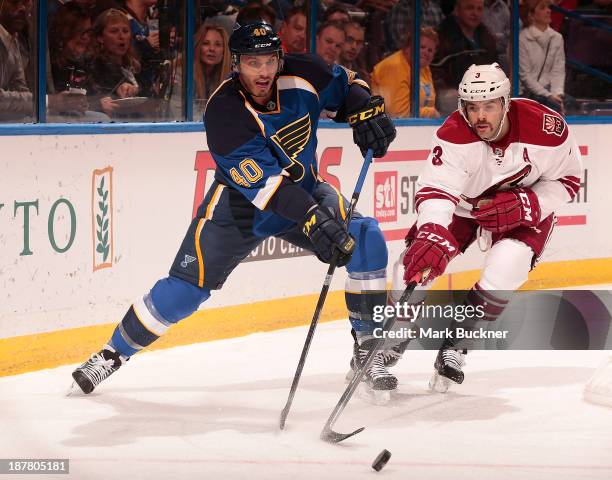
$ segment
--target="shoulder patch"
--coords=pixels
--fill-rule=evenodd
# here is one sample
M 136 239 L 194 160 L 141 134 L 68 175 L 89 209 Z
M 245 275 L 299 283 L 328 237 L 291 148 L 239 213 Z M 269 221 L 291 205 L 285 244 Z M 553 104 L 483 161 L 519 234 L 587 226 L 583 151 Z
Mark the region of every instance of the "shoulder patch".
M 555 135 L 561 137 L 565 129 L 565 123 L 560 118 L 556 116 L 551 114 L 545 113 L 543 116 L 543 124 L 542 128 L 545 133 Z
M 518 125 L 518 137 L 521 142 L 548 147 L 556 147 L 562 145 L 567 139 L 569 132 L 567 125 L 562 117 L 553 110 L 535 101 L 528 99 L 519 98 L 511 100 L 510 115 L 513 125 Z

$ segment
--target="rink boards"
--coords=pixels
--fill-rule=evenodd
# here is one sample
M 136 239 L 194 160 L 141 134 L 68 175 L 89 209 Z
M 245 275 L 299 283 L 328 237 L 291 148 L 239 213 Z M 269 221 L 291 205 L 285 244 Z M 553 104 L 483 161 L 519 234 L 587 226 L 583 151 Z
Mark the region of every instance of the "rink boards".
M 76 362 L 106 339 L 131 302 L 149 289 L 158 278 L 165 276 L 195 209 L 212 180 L 214 164 L 207 149 L 205 133 L 126 134 L 1 137 L 0 182 L 0 376 Z M 159 348 L 309 323 L 326 268 L 313 257 L 289 245 L 273 240 L 266 242 L 232 274 L 223 290 L 216 293 L 197 313 L 155 344 Z M 612 168 L 608 160 L 612 144 L 611 125 L 571 125 L 584 158 L 583 186 L 575 201 L 559 210 L 560 221 L 539 267 L 532 274 L 527 288 L 551 288 L 612 282 L 612 245 L 609 239 L 609 180 Z M 388 242 L 391 263 L 402 251 L 404 234 L 416 218 L 413 204 L 414 184 L 427 158 L 434 126 L 399 127 L 398 137 L 387 156 L 372 164 L 357 207 L 362 213 L 377 218 Z M 350 197 L 362 160 L 348 128 L 320 129 L 318 151 L 321 176 Z M 477 278 L 483 254 L 474 246 L 451 264 L 448 274 L 437 281 L 440 288 L 468 288 Z M 345 318 L 342 291 L 345 271 L 336 273 L 323 319 Z

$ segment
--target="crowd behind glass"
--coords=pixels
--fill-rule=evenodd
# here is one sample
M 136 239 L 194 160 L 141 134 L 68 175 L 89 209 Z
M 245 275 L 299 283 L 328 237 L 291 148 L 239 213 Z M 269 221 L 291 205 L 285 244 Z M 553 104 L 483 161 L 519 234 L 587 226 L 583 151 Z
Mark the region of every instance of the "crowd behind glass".
M 46 0 L 46 121 L 71 123 L 185 121 L 185 29 L 186 6 L 183 0 Z M 419 112 L 411 108 L 414 0 L 319 0 L 316 22 L 316 51 L 328 64 L 337 63 L 358 73 L 376 93 L 385 97 L 388 113 L 397 118 L 415 116 L 436 118 L 450 114 L 456 107 L 456 88 L 463 73 L 470 64 L 498 62 L 510 76 L 512 67 L 512 15 L 509 0 L 420 0 L 419 71 Z M 555 10 L 550 0 L 521 0 L 518 62 L 519 96 L 533 98 L 564 114 L 612 115 L 612 0 L 554 0 Z M 278 28 L 286 54 L 309 52 L 310 4 L 299 0 L 192 0 L 195 20 L 193 79 L 193 120 L 200 120 L 207 101 L 231 69 L 228 39 L 235 22 L 265 21 Z M 0 0 L 0 123 L 36 122 L 38 53 L 36 18 L 39 11 L 34 0 Z

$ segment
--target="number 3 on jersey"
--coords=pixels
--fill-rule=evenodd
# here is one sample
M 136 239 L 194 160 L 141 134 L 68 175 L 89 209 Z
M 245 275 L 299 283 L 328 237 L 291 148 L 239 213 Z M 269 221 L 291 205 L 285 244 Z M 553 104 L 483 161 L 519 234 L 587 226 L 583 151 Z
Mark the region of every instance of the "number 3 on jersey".
M 230 174 L 234 182 L 239 185 L 248 188 L 253 184 L 260 180 L 263 176 L 263 172 L 262 170 L 253 159 L 248 158 L 239 163 L 239 168 L 242 174 L 234 167 L 230 169 Z
M 433 165 L 438 166 L 442 165 L 442 161 L 441 157 L 443 153 L 443 149 L 439 146 L 435 146 L 432 151 L 432 161 Z

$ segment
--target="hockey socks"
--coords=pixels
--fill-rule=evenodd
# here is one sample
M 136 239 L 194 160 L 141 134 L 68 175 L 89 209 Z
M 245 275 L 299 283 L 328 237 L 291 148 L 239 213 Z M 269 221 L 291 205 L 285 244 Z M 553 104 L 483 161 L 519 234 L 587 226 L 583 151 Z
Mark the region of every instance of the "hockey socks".
M 210 291 L 205 288 L 199 288 L 177 277 L 170 276 L 158 281 L 148 294 L 134 303 L 128 310 L 114 331 L 109 344 L 124 356 L 128 357 L 136 353 L 152 343 L 167 332 L 169 327 L 196 311 L 200 304 L 210 297 Z

